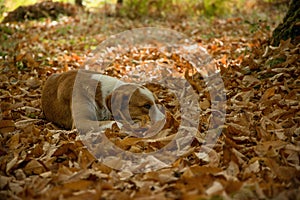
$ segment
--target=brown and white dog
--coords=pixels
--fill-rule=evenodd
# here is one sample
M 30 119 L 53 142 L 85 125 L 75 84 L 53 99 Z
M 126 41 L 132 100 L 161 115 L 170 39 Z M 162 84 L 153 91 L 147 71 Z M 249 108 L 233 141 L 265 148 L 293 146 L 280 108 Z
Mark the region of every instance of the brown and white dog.
M 100 131 L 109 127 L 114 123 L 113 118 L 122 118 L 132 122 L 143 122 L 150 119 L 155 122 L 164 119 L 164 114 L 157 108 L 155 95 L 146 88 L 137 84 L 127 84 L 116 78 L 98 73 L 85 70 L 74 70 L 58 74 L 52 74 L 47 80 L 42 92 L 42 108 L 46 119 L 65 129 L 79 128 L 84 131 L 90 130 L 92 126 L 97 126 Z M 122 104 L 128 104 L 127 106 Z

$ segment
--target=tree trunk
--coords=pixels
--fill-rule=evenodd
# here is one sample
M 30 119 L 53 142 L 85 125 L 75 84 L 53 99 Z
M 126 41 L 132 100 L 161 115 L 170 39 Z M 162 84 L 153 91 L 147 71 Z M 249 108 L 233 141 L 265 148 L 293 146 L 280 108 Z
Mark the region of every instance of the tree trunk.
M 290 3 L 288 11 L 281 24 L 279 24 L 275 30 L 273 32 L 272 38 L 272 42 L 271 42 L 273 46 L 277 46 L 279 45 L 281 40 L 287 40 L 291 37 L 291 42 L 296 45 L 299 44 L 300 38 L 300 0 L 291 0 Z
M 116 16 L 120 16 L 120 11 L 122 7 L 123 3 L 123 0 L 117 0 L 116 8 L 115 12 L 116 10 Z
M 75 4 L 78 6 L 83 7 L 82 0 L 75 0 Z

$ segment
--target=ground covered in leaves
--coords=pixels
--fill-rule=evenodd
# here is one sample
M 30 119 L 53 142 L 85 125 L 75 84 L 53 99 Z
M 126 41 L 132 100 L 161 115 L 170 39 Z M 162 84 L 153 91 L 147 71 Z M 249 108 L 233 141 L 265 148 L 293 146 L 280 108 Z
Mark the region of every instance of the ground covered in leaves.
M 264 10 L 240 14 L 233 17 L 216 19 L 196 18 L 176 18 L 167 21 L 150 19 L 129 20 L 124 18 L 107 17 L 102 14 L 85 13 L 72 17 L 61 17 L 56 20 L 49 19 L 1 24 L 0 71 L 0 95 L 1 103 L 0 140 L 0 199 L 180 199 L 300 199 L 300 174 L 299 170 L 300 134 L 300 86 L 299 45 L 294 45 L 287 41 L 281 43 L 279 47 L 271 47 L 268 42 L 273 29 L 284 15 L 285 10 L 264 9 Z M 169 167 L 155 171 L 137 174 L 112 169 L 97 161 L 81 142 L 76 130 L 68 131 L 62 130 L 44 119 L 40 105 L 41 90 L 45 81 L 50 74 L 80 68 L 88 54 L 109 35 L 129 29 L 152 26 L 169 28 L 186 34 L 207 49 L 214 59 L 214 66 L 219 69 L 223 79 L 227 96 L 226 119 L 222 132 L 216 144 L 206 153 L 198 153 L 204 141 L 197 135 L 191 145 L 192 149 Z M 107 133 L 113 142 L 126 150 L 139 151 L 143 148 L 154 151 L 170 140 L 180 118 L 176 112 L 176 104 L 165 90 L 152 85 L 148 86 L 162 99 L 166 98 L 165 105 L 174 111 L 168 114 L 169 123 L 165 134 L 147 141 L 136 140 L 112 131 Z M 188 65 L 174 55 L 171 60 L 180 68 L 179 72 L 189 81 L 199 96 L 199 105 L 203 111 L 200 117 L 199 133 L 205 133 L 212 112 L 209 94 L 205 89 L 202 76 L 196 73 L 184 74 Z M 134 56 L 145 56 L 145 52 L 131 56 L 127 55 L 112 65 L 110 75 L 119 76 L 127 72 L 121 67 L 131 62 Z M 163 57 L 152 53 L 148 60 L 157 60 Z

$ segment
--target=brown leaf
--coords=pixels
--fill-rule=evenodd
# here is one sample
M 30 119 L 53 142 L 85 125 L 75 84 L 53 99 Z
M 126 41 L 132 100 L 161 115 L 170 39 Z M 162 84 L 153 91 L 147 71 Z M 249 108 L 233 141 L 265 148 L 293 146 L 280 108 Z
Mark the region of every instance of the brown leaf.
M 85 190 L 87 189 L 94 184 L 93 181 L 85 180 L 79 180 L 77 181 L 68 182 L 64 184 L 63 183 L 63 187 L 67 189 L 75 191 L 78 190 Z
M 95 158 L 87 149 L 83 149 L 82 152 L 81 150 L 78 156 L 78 164 L 79 164 L 81 168 L 85 169 L 91 165 L 93 161 L 94 163 L 95 159 Z
M 295 178 L 295 179 L 299 178 L 300 174 L 299 170 L 295 169 L 294 167 L 284 166 L 280 166 L 275 160 L 271 159 L 266 159 L 265 161 L 267 165 L 279 179 L 284 180 L 290 181 Z
M 24 171 L 26 175 L 37 175 L 42 173 L 46 171 L 46 170 L 42 164 L 38 161 L 34 159 L 33 159 L 24 167 Z
M 1 134 L 5 134 L 11 132 L 13 132 L 15 130 L 15 126 L 13 121 L 11 120 L 0 120 L 0 132 Z M 0 116 L 1 118 L 1 114 L 0 112 Z M 1 113 L 1 109 L 0 111 Z
M 27 80 L 26 84 L 29 88 L 34 89 L 36 89 L 40 87 L 41 83 L 42 82 L 38 79 L 33 77 L 31 77 Z
M 0 189 L 3 190 L 5 186 L 6 187 L 7 186 L 10 181 L 11 183 L 12 177 L 9 177 L 0 175 Z
M 262 156 L 273 157 L 277 157 L 279 153 L 280 150 L 284 148 L 287 144 L 286 142 L 279 140 L 275 140 L 277 141 L 268 141 L 259 143 L 255 148 L 255 153 L 256 151 L 257 155 Z
M 16 149 L 20 147 L 22 145 L 20 141 L 20 133 L 17 133 L 13 135 L 7 142 L 9 148 L 12 149 Z
M 268 99 L 273 96 L 274 96 L 276 89 L 276 87 L 270 87 L 272 88 L 268 88 L 264 93 L 261 98 L 261 101 L 264 101 Z

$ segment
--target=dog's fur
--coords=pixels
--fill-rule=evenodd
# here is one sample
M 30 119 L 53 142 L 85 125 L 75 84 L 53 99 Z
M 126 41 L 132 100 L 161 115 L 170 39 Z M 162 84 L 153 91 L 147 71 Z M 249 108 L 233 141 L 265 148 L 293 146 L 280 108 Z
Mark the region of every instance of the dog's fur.
M 111 105 L 119 105 L 119 103 L 126 103 L 123 98 L 127 98 L 129 105 L 126 109 L 129 111 L 130 119 L 135 122 L 151 119 L 159 120 L 163 118 L 163 114 L 160 112 L 155 103 L 156 99 L 150 91 L 144 87 L 136 84 L 126 84 L 118 79 L 116 78 L 85 70 L 74 70 L 63 73 L 51 75 L 47 80 L 43 89 L 42 96 L 42 108 L 46 119 L 65 129 L 70 129 L 75 128 L 73 117 L 77 116 L 75 121 L 80 125 L 80 127 L 86 131 L 96 124 L 101 129 L 109 127 L 113 123 L 106 123 L 108 122 L 112 122 L 112 109 Z M 126 108 L 126 104 L 125 106 L 120 105 L 120 109 L 116 113 L 122 115 L 122 108 Z M 73 92 L 74 84 L 78 87 Z M 118 102 L 119 97 L 121 96 L 122 102 Z M 73 110 L 72 107 L 72 101 L 73 103 Z M 112 97 L 117 97 L 113 99 Z

